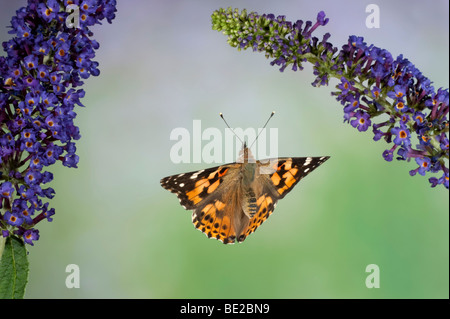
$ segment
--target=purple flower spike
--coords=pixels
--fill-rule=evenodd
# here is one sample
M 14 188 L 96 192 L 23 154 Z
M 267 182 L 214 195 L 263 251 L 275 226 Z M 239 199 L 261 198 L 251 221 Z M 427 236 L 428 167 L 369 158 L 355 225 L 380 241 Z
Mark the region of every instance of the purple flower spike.
M 254 51 L 265 52 L 266 57 L 273 59 L 269 64 L 278 66 L 282 72 L 292 63 L 291 71 L 303 70 L 301 63 L 308 61 L 313 65 L 313 73 L 316 77 L 312 84 L 314 86 L 328 85 L 330 77 L 338 78 L 339 82 L 333 95 L 343 105 L 344 123 L 348 123 L 361 132 L 366 131 L 372 126 L 375 141 L 383 140 L 393 144 L 392 148 L 383 152 L 384 160 L 393 161 L 394 151 L 398 151 L 396 159 L 408 162 L 414 157 L 420 166 L 410 171 L 410 175 L 424 175 L 432 173 L 440 173 L 439 177 L 428 178 L 432 187 L 440 185 L 448 188 L 448 169 L 449 147 L 448 136 L 449 90 L 442 88 L 435 90 L 430 81 L 408 60 L 401 55 L 395 58 L 389 51 L 364 42 L 364 38 L 356 35 L 350 35 L 347 42 L 340 50 L 328 42 L 330 34 L 326 33 L 321 40 L 311 35 L 320 26 L 325 26 L 329 21 L 324 12 L 320 11 L 315 22 L 298 20 L 294 23 L 287 21 L 283 15 L 276 19 L 274 15 L 242 12 L 229 8 L 216 10 L 212 16 L 213 29 L 221 31 L 228 36 L 228 42 L 234 47 L 244 50 L 251 47 Z M 377 120 L 380 115 L 383 120 Z
M 43 169 L 57 162 L 69 167 L 76 167 L 79 160 L 74 142 L 80 138 L 79 129 L 74 124 L 76 106 L 82 106 L 80 99 L 86 94 L 79 87 L 84 84 L 82 80 L 99 74 L 97 62 L 93 61 L 98 44 L 91 36 L 90 26 L 98 24 L 105 19 L 110 23 L 115 16 L 116 8 L 116 0 L 101 0 L 69 1 L 80 6 L 80 26 L 71 28 L 66 26 L 65 22 L 69 14 L 63 5 L 63 1 L 51 0 L 44 1 L 28 0 L 28 5 L 18 10 L 17 15 L 12 18 L 10 33 L 15 37 L 2 44 L 7 56 L 0 56 L 0 119 L 3 128 L 0 133 L 0 207 L 4 213 L 0 213 L 0 229 L 4 237 L 14 235 L 22 236 L 24 242 L 31 245 L 40 237 L 35 225 L 43 219 L 51 221 L 54 213 L 43 200 L 53 198 L 55 191 L 45 185 L 53 180 L 53 174 Z

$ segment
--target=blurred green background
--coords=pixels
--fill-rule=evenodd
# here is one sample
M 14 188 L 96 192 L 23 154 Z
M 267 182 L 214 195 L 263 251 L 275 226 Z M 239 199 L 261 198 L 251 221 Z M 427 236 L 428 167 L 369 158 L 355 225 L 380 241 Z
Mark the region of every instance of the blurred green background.
M 56 194 L 50 205 L 57 210 L 52 223 L 42 222 L 39 226 L 41 238 L 29 251 L 31 268 L 26 297 L 31 298 L 449 298 L 449 192 L 442 187 L 431 189 L 426 177 L 409 177 L 408 170 L 416 167 L 415 163 L 385 162 L 381 155 L 387 144 L 373 141 L 371 132 L 361 133 L 343 122 L 341 106 L 330 94 L 336 81 L 328 87 L 314 88 L 309 84 L 315 79 L 308 64 L 302 72 L 280 72 L 260 53 L 240 52 L 228 46 L 225 35 L 211 30 L 210 14 L 216 9 L 230 6 L 265 13 L 284 14 L 291 20 L 314 20 L 318 11 L 324 10 L 331 21 L 315 35 L 331 32 L 330 42 L 339 47 L 346 43 L 349 35 L 364 36 L 365 41 L 387 49 L 395 56 L 402 53 L 439 87 L 449 88 L 449 27 L 448 1 L 380 1 L 380 29 L 368 29 L 365 25 L 367 1 L 236 1 L 147 1 L 119 1 L 117 16 L 113 23 L 95 27 L 94 33 L 101 46 L 95 60 L 100 62 L 101 76 L 87 80 L 83 109 L 79 108 L 76 122 L 83 138 L 78 141 L 79 169 L 69 169 L 56 164 L 52 169 Z M 273 109 L 277 113 L 268 126 L 278 128 L 280 156 L 331 156 L 330 160 L 299 184 L 277 207 L 273 215 L 242 244 L 228 245 L 207 238 L 192 226 L 190 212 L 183 209 L 174 195 L 159 187 L 161 177 L 211 166 L 206 164 L 173 164 L 168 154 L 174 142 L 168 137 L 176 126 L 191 129 L 194 118 L 202 121 L 202 127 L 226 127 L 217 114 L 222 111 L 232 127 L 260 127 Z M 0 41 L 10 39 L 6 27 L 15 11 L 26 2 L 1 0 Z M 80 267 L 81 285 L 80 289 L 67 289 L 65 284 L 67 264 L 76 264 Z M 380 268 L 380 289 L 367 289 L 365 267 L 376 263 Z

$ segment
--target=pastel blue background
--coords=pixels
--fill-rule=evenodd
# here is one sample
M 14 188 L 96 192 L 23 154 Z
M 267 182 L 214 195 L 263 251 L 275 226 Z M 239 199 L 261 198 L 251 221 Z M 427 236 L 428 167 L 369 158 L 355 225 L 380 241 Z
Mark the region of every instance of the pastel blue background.
M 331 21 L 316 34 L 331 33 L 330 42 L 339 47 L 346 43 L 349 35 L 364 36 L 366 42 L 387 49 L 395 56 L 402 53 L 439 87 L 449 88 L 449 31 L 448 1 L 377 1 L 381 16 L 380 29 L 368 29 L 365 25 L 367 1 L 287 1 L 206 1 L 146 1 L 119 1 L 117 16 L 113 23 L 95 27 L 95 38 L 101 45 L 95 60 L 100 62 L 101 75 L 86 82 L 84 104 L 87 108 L 78 109 L 76 122 L 83 138 L 78 143 L 79 169 L 69 169 L 57 164 L 52 169 L 56 196 L 50 203 L 56 210 L 53 223 L 39 223 L 41 238 L 29 251 L 31 269 L 26 298 L 449 298 L 449 192 L 443 188 L 431 189 L 426 178 L 409 176 L 408 171 L 416 166 L 413 162 L 385 162 L 381 155 L 387 144 L 373 141 L 371 132 L 361 133 L 343 122 L 341 106 L 330 94 L 337 82 L 333 81 L 329 87 L 315 88 L 309 84 L 315 79 L 308 64 L 302 72 L 278 72 L 261 53 L 239 52 L 227 45 L 225 36 L 211 29 L 210 13 L 221 7 L 238 7 L 261 13 L 284 14 L 288 19 L 314 20 L 318 11 L 324 10 Z M 268 126 L 278 128 L 280 156 L 313 156 L 330 155 L 331 159 L 304 180 L 280 203 L 272 216 L 242 244 L 230 246 L 207 238 L 193 227 L 190 214 L 180 206 L 176 197 L 160 187 L 159 180 L 165 176 L 203 168 L 207 164 L 173 164 L 168 154 L 174 142 L 168 137 L 176 126 L 191 129 L 194 118 L 202 121 L 202 127 L 226 127 L 217 114 L 223 112 L 232 127 L 260 127 L 273 109 L 277 112 Z M 26 2 L 1 0 L 0 41 L 9 39 L 6 27 L 17 8 Z M 380 289 L 365 288 L 366 267 L 376 263 L 382 272 Z M 67 264 L 78 264 L 81 272 L 81 288 L 66 289 Z

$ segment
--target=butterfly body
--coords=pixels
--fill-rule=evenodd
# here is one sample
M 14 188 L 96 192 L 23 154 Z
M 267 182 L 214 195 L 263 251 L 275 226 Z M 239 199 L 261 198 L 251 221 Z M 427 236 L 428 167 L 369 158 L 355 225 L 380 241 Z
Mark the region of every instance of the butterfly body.
M 238 160 L 234 163 L 187 173 L 165 177 L 161 181 L 161 186 L 177 195 L 184 209 L 193 210 L 192 221 L 195 227 L 211 238 L 215 238 L 226 244 L 243 241 L 261 225 L 272 213 L 278 200 L 282 198 L 304 177 L 330 157 L 281 158 L 256 161 L 247 147 L 245 142 Z

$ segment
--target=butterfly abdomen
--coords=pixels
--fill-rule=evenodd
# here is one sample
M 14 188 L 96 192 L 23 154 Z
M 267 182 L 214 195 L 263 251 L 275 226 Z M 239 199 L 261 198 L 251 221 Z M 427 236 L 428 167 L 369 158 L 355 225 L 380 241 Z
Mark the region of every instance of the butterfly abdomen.
M 242 201 L 242 209 L 248 218 L 252 218 L 257 211 L 256 196 L 254 189 L 254 182 L 256 177 L 256 173 L 257 167 L 255 163 L 245 163 L 242 168 L 242 188 L 243 192 Z
M 253 190 L 254 189 L 248 188 L 244 195 L 242 208 L 245 214 L 250 218 L 254 216 L 257 211 L 257 201 L 256 196 Z

